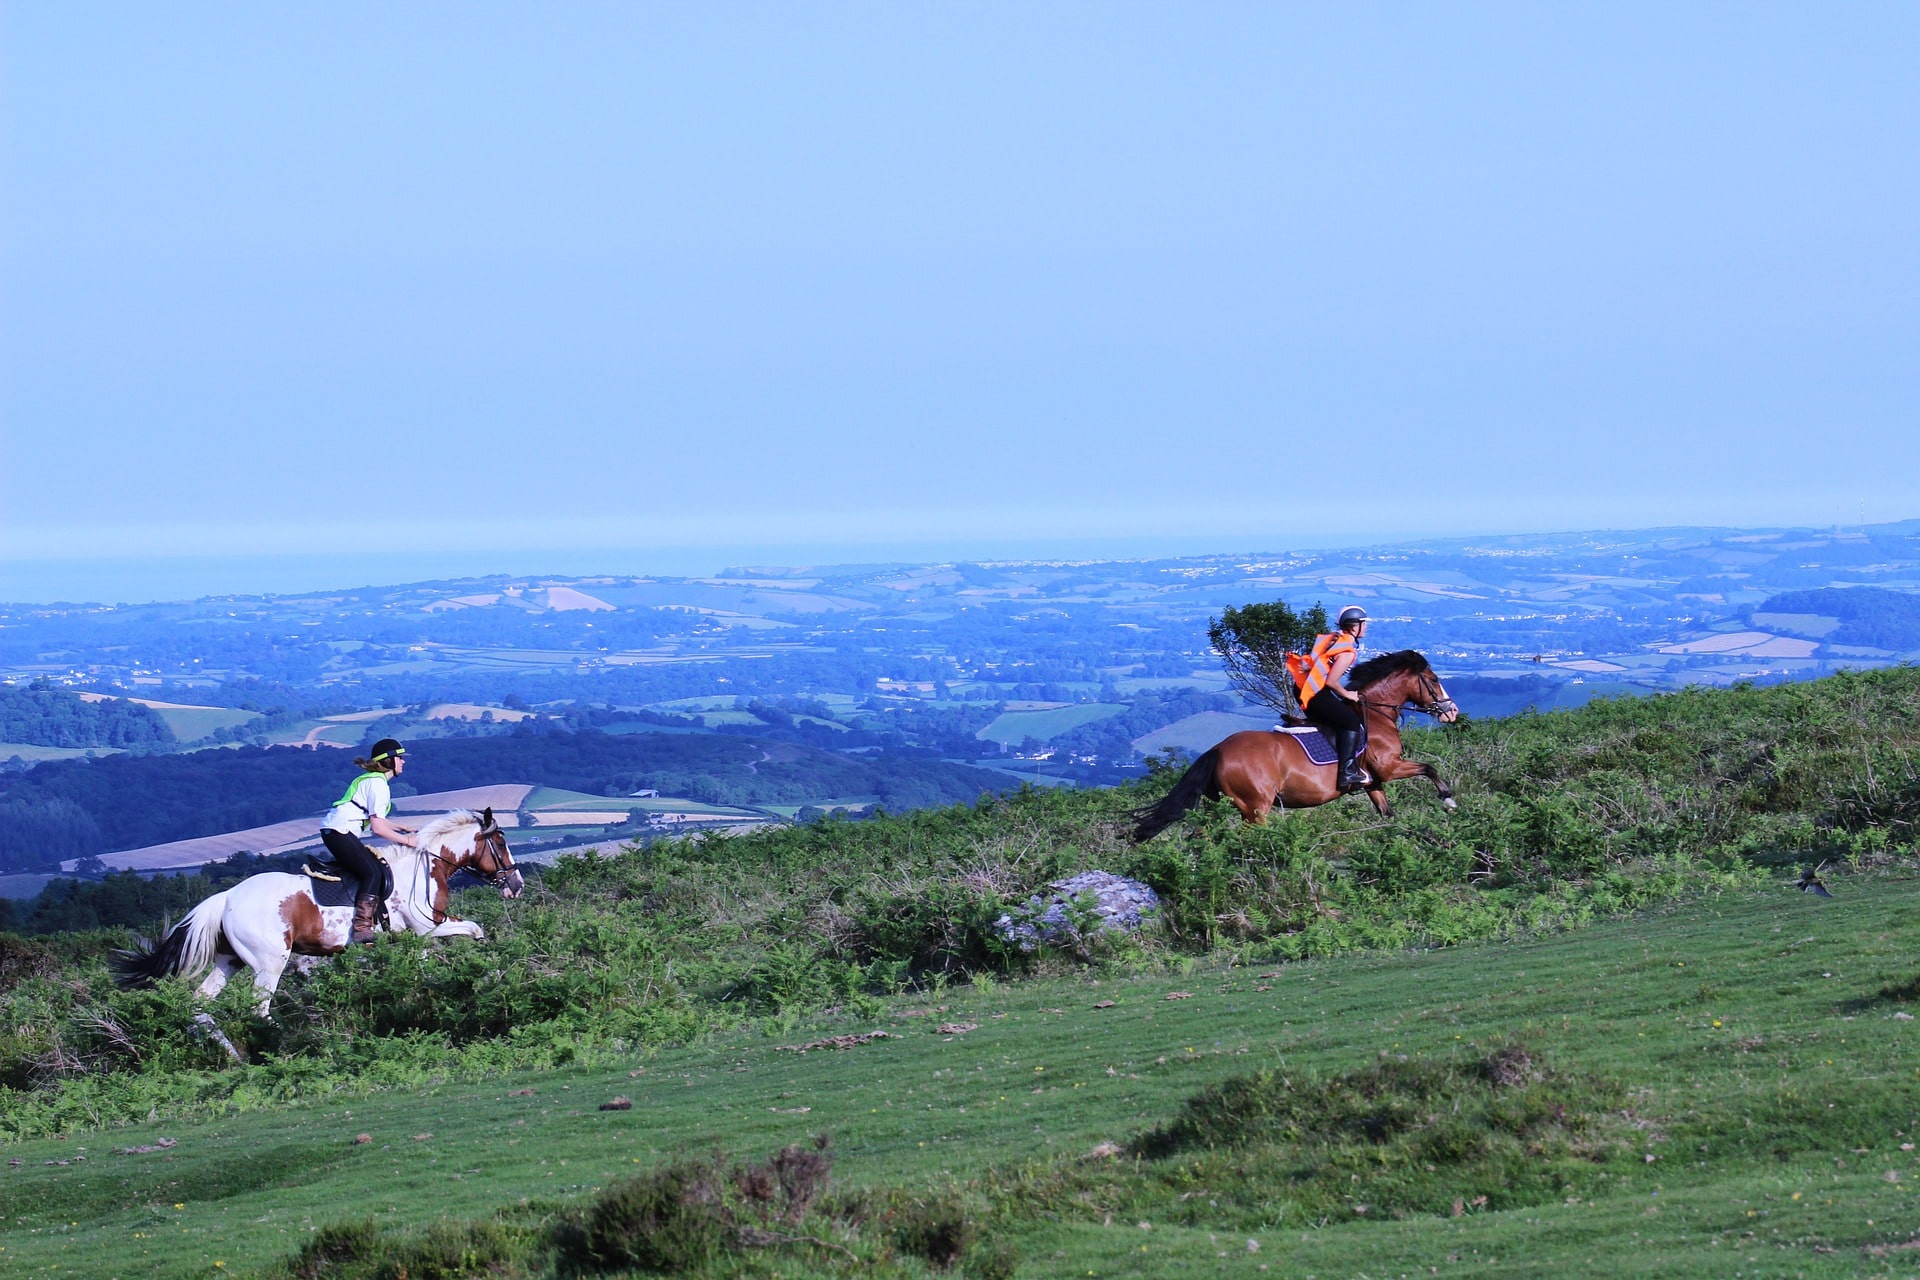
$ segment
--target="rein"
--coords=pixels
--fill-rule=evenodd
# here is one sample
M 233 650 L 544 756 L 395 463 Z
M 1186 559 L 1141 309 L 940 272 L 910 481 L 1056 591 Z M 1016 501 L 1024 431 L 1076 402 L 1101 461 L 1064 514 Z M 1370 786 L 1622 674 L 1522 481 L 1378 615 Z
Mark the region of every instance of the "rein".
M 1450 710 L 1457 713 L 1458 709 L 1453 699 L 1438 695 L 1443 691 L 1436 681 L 1434 687 L 1436 695 L 1423 703 L 1411 697 L 1397 703 L 1366 699 L 1364 691 L 1355 691 L 1361 706 L 1385 710 L 1397 718 L 1402 707 L 1411 706 L 1416 710 L 1437 719 Z M 1427 690 L 1430 671 L 1418 677 L 1423 694 Z
M 504 834 L 497 826 L 475 838 L 472 853 L 477 856 L 485 845 L 487 854 L 494 859 L 494 870 L 488 873 L 463 863 L 460 855 L 449 854 L 444 847 L 431 850 L 420 862 L 418 878 L 421 905 L 426 906 L 436 926 L 446 921 L 448 913 L 435 903 L 428 889 L 433 868 L 447 867 L 447 886 L 451 891 L 451 878 L 463 870 L 471 871 L 493 887 L 503 887 L 514 869 L 506 845 Z

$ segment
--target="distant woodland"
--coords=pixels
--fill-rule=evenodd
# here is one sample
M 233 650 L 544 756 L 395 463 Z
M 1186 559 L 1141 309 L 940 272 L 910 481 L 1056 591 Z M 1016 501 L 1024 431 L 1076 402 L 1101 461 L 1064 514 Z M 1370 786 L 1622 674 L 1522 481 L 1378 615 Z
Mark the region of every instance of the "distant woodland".
M 1899 651 L 1920 647 L 1920 595 L 1874 587 L 1864 586 L 1788 592 L 1773 596 L 1757 609 L 1766 613 L 1820 615 L 1840 620 L 1840 627 L 1825 638 L 1844 644 Z
M 148 706 L 120 698 L 88 702 L 70 690 L 39 682 L 25 686 L 0 685 L 0 742 L 67 748 L 127 748 L 174 743 L 175 735 L 163 719 Z

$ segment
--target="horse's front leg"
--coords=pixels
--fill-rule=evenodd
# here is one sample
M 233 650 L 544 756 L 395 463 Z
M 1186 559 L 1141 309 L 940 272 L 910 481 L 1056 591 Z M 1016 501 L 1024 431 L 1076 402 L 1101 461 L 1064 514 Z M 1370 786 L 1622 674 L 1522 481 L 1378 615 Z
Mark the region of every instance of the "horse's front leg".
M 1457 807 L 1451 788 L 1447 785 L 1436 768 L 1432 765 L 1416 761 L 1402 760 L 1396 767 L 1395 778 L 1422 776 L 1432 782 L 1444 808 L 1450 811 Z
M 1383 780 L 1400 780 L 1416 777 L 1424 777 L 1432 782 L 1445 809 L 1452 810 L 1456 808 L 1452 790 L 1444 781 L 1438 771 L 1431 764 L 1400 758 L 1391 762 L 1380 774 Z
M 1373 786 L 1365 789 L 1365 793 L 1374 806 L 1381 817 L 1391 819 L 1394 815 L 1394 810 L 1383 787 Z

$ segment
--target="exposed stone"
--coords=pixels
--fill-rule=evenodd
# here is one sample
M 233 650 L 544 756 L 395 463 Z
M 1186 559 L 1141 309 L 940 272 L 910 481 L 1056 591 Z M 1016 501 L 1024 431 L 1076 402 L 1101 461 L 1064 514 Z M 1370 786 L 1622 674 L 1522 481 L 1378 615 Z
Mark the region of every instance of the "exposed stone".
M 999 917 L 994 926 L 1000 937 L 1027 952 L 1044 945 L 1076 946 L 1099 934 L 1127 935 L 1142 927 L 1160 908 L 1160 899 L 1150 886 L 1138 881 L 1097 870 L 1050 883 L 1048 895 L 1035 894 L 1020 907 Z

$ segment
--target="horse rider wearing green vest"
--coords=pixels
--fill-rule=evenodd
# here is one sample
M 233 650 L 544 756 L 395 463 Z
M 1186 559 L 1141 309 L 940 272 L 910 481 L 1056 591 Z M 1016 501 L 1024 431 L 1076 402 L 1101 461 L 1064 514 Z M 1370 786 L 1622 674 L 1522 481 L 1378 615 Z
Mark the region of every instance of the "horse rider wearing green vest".
M 369 832 L 387 841 L 410 847 L 416 846 L 413 829 L 398 826 L 387 819 L 392 807 L 390 784 L 405 768 L 405 747 L 389 737 L 376 743 L 368 757 L 354 762 L 363 771 L 352 782 L 327 816 L 320 833 L 324 844 L 345 873 L 358 881 L 349 945 L 372 942 L 375 937 L 375 912 L 385 878 L 380 862 L 361 838 Z

